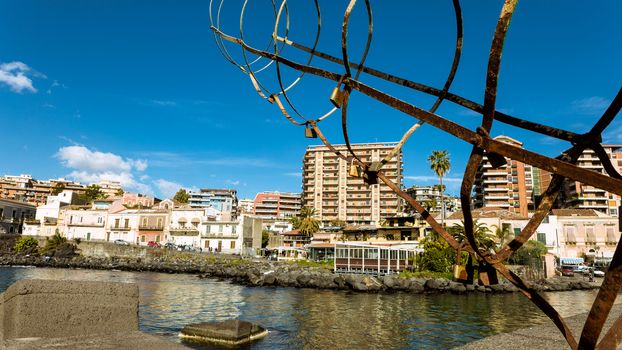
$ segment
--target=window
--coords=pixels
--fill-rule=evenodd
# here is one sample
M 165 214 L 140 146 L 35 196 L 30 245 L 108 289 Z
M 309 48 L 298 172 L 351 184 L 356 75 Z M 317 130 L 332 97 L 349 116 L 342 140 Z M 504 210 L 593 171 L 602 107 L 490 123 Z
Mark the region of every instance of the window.
M 145 237 L 147 236 L 143 235 L 142 235 L 140 239 L 142 241 L 140 242 L 145 242 Z
M 521 231 L 521 229 L 519 228 L 514 228 L 514 234 L 515 238 L 516 236 L 520 235 Z
M 103 223 L 103 217 L 98 217 L 97 220 L 98 225 L 99 224 Z
M 211 225 L 206 225 L 206 233 L 208 233 L 208 235 L 211 231 Z
M 235 249 L 235 241 L 231 241 L 230 244 L 230 249 Z
M 218 225 L 218 232 L 221 233 L 223 232 L 223 227 L 224 229 L 223 225 Z
M 140 226 L 146 227 L 148 222 L 147 218 L 145 217 L 146 218 L 142 218 L 142 225 Z
M 119 228 L 120 219 L 115 219 L 115 223 L 114 228 Z
M 542 242 L 540 243 L 546 244 L 546 234 L 544 233 L 538 232 L 537 235 L 537 241 Z
M 158 228 L 162 228 L 163 224 L 163 220 L 162 218 L 158 218 L 157 221 L 157 226 Z
M 124 220 L 124 227 L 127 228 L 129 227 L 129 219 L 127 218 L 125 219 Z
M 235 226 L 233 226 L 232 229 L 232 233 L 235 234 L 236 234 L 237 227 Z

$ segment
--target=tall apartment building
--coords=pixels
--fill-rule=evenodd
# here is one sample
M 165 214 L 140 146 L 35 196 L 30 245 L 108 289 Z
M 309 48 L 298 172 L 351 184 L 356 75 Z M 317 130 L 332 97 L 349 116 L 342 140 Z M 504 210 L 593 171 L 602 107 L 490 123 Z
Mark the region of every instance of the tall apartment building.
M 532 166 L 530 165 L 506 158 L 506 164 L 498 168 L 494 169 L 486 156 L 477 172 L 475 183 L 475 202 L 474 204 L 476 208 L 486 207 L 501 208 L 527 217 L 529 208 L 533 208 L 533 175 Z M 522 148 L 523 143 L 506 136 L 498 136 L 493 139 L 515 146 Z
M 402 201 L 391 189 L 379 180 L 378 184 L 367 186 L 362 178 L 349 176 L 349 169 L 350 163 L 339 158 L 325 146 L 312 146 L 307 148 L 303 161 L 303 194 L 302 198 L 304 206 L 315 208 L 316 214 L 325 225 L 334 220 L 344 221 L 349 224 L 378 224 L 384 218 L 396 215 L 402 208 Z M 367 143 L 351 145 L 354 151 L 364 162 L 379 161 L 384 157 L 395 147 L 397 143 Z M 382 167 L 384 174 L 401 188 L 403 180 L 403 168 L 402 151 Z M 349 154 L 345 145 L 336 145 L 335 148 L 345 154 Z
M 285 219 L 296 216 L 300 213 L 301 205 L 301 193 L 271 192 L 262 192 L 257 194 L 254 200 L 254 214 L 260 217 L 270 219 Z
M 103 180 L 96 183 L 92 183 L 88 186 L 92 185 L 96 185 L 99 186 L 102 192 L 108 197 L 115 197 L 122 190 L 123 190 L 120 182 L 116 181 Z
M 235 217 L 237 213 L 238 200 L 237 195 L 237 190 L 231 189 L 202 189 L 198 192 L 191 191 L 188 193 L 189 197 L 188 204 L 193 208 L 213 208 L 223 213 L 223 215 L 229 215 L 229 217 Z
M 420 186 L 414 185 L 406 190 L 406 192 L 421 204 L 427 210 L 432 213 L 440 213 L 442 210 L 442 206 L 440 185 L 428 186 Z M 443 197 L 445 204 L 445 209 L 446 213 L 450 213 L 461 210 L 461 204 L 459 198 L 453 197 L 449 195 L 445 192 L 442 197 Z M 410 207 L 410 205 L 406 205 L 413 213 L 415 209 Z
M 617 195 L 595 187 L 571 180 L 566 180 L 564 187 L 556 202 L 556 207 L 563 208 L 592 209 L 613 216 L 618 216 L 621 203 L 621 197 Z M 578 159 L 577 166 L 600 173 L 606 174 L 603 166 L 593 150 L 587 148 Z M 613 166 L 618 172 L 622 172 L 622 145 L 604 144 L 602 146 L 610 159 Z M 551 178 L 551 173 L 544 170 L 537 170 L 539 181 L 535 181 L 534 194 L 539 195 L 546 190 Z

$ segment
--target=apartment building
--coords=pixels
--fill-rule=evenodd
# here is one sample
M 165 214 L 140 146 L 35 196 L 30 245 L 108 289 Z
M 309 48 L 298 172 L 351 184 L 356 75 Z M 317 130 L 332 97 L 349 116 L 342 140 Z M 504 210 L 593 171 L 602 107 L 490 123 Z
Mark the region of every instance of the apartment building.
M 301 193 L 271 192 L 262 192 L 257 194 L 254 200 L 254 215 L 267 219 L 285 219 L 297 216 L 300 212 L 301 206 Z
M 361 225 L 370 224 L 378 225 L 383 218 L 394 216 L 402 210 L 402 201 L 389 187 L 379 180 L 379 184 L 367 185 L 361 177 L 354 177 L 349 175 L 349 167 L 351 163 L 341 159 L 325 146 L 312 146 L 307 148 L 303 161 L 303 191 L 302 200 L 304 206 L 314 208 L 318 218 L 326 225 L 335 220 L 343 221 L 349 224 Z M 360 159 L 366 162 L 381 161 L 398 143 L 367 143 L 352 145 L 353 150 Z M 382 168 L 385 175 L 401 188 L 403 181 L 403 160 L 401 150 L 397 155 L 385 164 Z M 348 151 L 345 145 L 335 145 L 336 150 L 348 155 Z
M 119 239 L 132 243 L 140 245 L 146 245 L 151 241 L 159 243 L 167 240 L 168 224 L 169 211 L 164 209 L 130 209 L 108 214 L 107 235 L 107 240 L 112 241 Z
M 555 206 L 559 208 L 570 208 L 594 210 L 615 217 L 619 216 L 619 209 L 621 204 L 621 197 L 617 195 L 595 187 L 571 180 L 566 180 L 558 198 Z M 577 160 L 577 166 L 600 173 L 606 174 L 603 166 L 593 150 L 587 148 Z M 551 173 L 547 171 L 538 169 L 534 169 L 534 195 L 538 196 L 545 191 L 549 184 L 552 177 Z M 602 145 L 612 164 L 618 172 L 622 172 L 622 145 L 606 144 Z
M 238 198 L 237 197 L 237 190 L 231 189 L 201 189 L 197 192 L 190 191 L 188 194 L 189 196 L 188 204 L 193 208 L 213 208 L 221 212 L 225 216 L 229 216 L 229 219 L 234 219 L 237 215 Z
M 78 194 L 84 193 L 85 187 L 81 184 L 63 179 L 38 180 L 34 179 L 28 174 L 16 175 L 7 175 L 0 177 L 0 199 L 7 199 L 25 202 L 36 205 L 40 205 L 46 203 L 47 197 L 63 190 L 70 190 Z
M 474 203 L 475 208 L 493 208 L 504 209 L 514 213 L 518 213 L 525 217 L 528 215 L 528 210 L 534 206 L 533 197 L 533 170 L 531 165 L 525 164 L 512 159 L 506 158 L 506 164 L 494 169 L 487 156 L 485 156 L 476 175 Z M 507 136 L 498 136 L 493 139 L 515 146 L 522 148 L 523 143 Z
M 413 185 L 405 191 L 416 200 L 427 210 L 432 213 L 440 213 L 442 209 L 441 193 L 439 185 L 429 186 L 421 186 Z M 459 198 L 450 196 L 445 192 L 443 197 L 445 204 L 445 209 L 446 213 L 452 213 L 461 210 L 461 203 Z M 413 212 L 416 211 L 407 204 L 406 203 L 409 212 Z
M 106 197 L 113 197 L 118 196 L 119 193 L 123 190 L 120 182 L 116 181 L 103 180 L 96 183 L 92 183 L 88 185 L 90 186 L 95 185 L 101 188 L 99 189 L 104 193 Z
M 23 224 L 27 220 L 34 219 L 36 211 L 36 209 L 34 205 L 12 200 L 0 199 L 0 233 L 6 233 L 13 234 L 22 233 Z

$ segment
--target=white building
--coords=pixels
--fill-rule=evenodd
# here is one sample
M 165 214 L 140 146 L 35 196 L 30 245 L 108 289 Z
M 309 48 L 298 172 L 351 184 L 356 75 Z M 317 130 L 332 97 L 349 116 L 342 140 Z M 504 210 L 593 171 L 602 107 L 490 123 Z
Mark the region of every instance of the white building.
M 537 229 L 536 239 L 545 244 L 551 253 L 558 257 L 579 258 L 583 257 L 588 258 L 592 257 L 607 258 L 612 257 L 620 237 L 620 233 L 617 218 L 613 217 L 592 209 L 553 209 L 551 213 Z
M 261 237 L 262 227 L 260 219 L 253 216 L 243 215 L 236 221 L 204 221 L 202 224 L 203 229 L 201 234 L 201 238 L 203 251 L 233 254 L 249 254 L 254 255 L 255 251 L 261 248 Z
M 168 239 L 167 235 L 168 229 L 168 220 L 169 213 L 167 210 L 155 209 L 129 209 L 114 213 L 110 213 L 107 226 L 107 240 L 114 241 L 112 240 L 120 239 L 134 244 L 145 245 L 152 241 L 158 243 L 164 242 Z
M 199 208 L 187 208 L 173 208 L 171 211 L 168 229 L 167 242 L 171 242 L 177 245 L 185 245 L 197 248 L 201 248 L 201 239 L 200 235 L 201 223 L 206 215 L 206 210 Z
M 73 239 L 77 238 L 88 241 L 93 240 L 105 241 L 108 240 L 106 225 L 108 214 L 107 210 L 101 209 L 79 208 L 75 208 L 72 206 L 60 210 L 64 213 L 61 215 L 62 219 L 59 223 L 59 231 L 68 239 Z

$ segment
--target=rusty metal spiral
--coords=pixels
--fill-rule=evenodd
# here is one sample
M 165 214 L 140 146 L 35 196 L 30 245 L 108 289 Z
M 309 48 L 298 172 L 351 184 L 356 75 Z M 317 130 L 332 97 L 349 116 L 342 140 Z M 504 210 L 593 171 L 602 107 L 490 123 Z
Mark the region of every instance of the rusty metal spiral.
M 317 31 L 311 48 L 287 39 L 290 24 L 287 0 L 271 0 L 275 23 L 270 48 L 263 50 L 250 46 L 244 39 L 243 21 L 248 0 L 244 1 L 240 16 L 240 36 L 235 36 L 220 30 L 221 9 L 225 0 L 210 0 L 210 12 L 211 28 L 218 47 L 224 57 L 248 75 L 254 87 L 261 97 L 276 104 L 285 117 L 294 124 L 305 127 L 307 136 L 319 137 L 326 146 L 340 157 L 357 168 L 368 183 L 378 180 L 382 181 L 417 210 L 432 228 L 455 250 L 461 249 L 479 257 L 515 286 L 553 321 L 572 349 L 613 349 L 622 343 L 622 315 L 617 319 L 598 343 L 603 327 L 622 284 L 622 244 L 618 243 L 611 263 L 588 317 L 578 342 L 562 317 L 538 292 L 502 263 L 527 242 L 550 211 L 555 200 L 561 190 L 565 178 L 578 181 L 622 196 L 622 176 L 615 169 L 601 145 L 601 134 L 612 122 L 622 107 L 622 88 L 602 116 L 588 132 L 580 134 L 515 117 L 496 110 L 497 83 L 501 65 L 501 53 L 517 0 L 505 0 L 500 12 L 489 54 L 483 105 L 449 92 L 460 61 L 463 37 L 462 13 L 459 0 L 452 0 L 456 29 L 454 58 L 443 88 L 439 89 L 380 71 L 364 65 L 372 41 L 373 18 L 370 0 L 349 0 L 343 15 L 341 35 L 341 58 L 317 51 L 321 25 L 321 12 L 318 0 L 311 0 L 316 8 Z M 460 192 L 467 245 L 463 245 L 454 238 L 415 200 L 383 174 L 382 166 L 398 153 L 409 138 L 424 122 L 472 145 Z M 491 158 L 506 157 L 548 171 L 554 175 L 535 212 L 522 232 L 496 253 L 478 249 L 473 230 L 473 218 L 470 208 L 472 186 L 484 156 Z M 406 131 L 393 151 L 379 162 L 364 163 L 354 152 L 350 144 L 347 115 L 350 93 L 356 91 L 418 120 Z M 337 85 L 329 97 L 334 107 L 320 117 L 305 117 L 286 93 L 298 84 L 306 73 L 334 81 Z M 572 146 L 554 158 L 494 140 L 489 134 L 494 121 L 569 142 Z M 361 73 L 410 89 L 436 97 L 434 104 L 427 110 L 387 94 L 360 81 Z M 348 28 L 352 11 L 357 6 L 365 6 L 368 27 L 364 50 L 359 63 L 352 63 L 348 48 Z M 474 131 L 434 113 L 445 100 L 480 114 L 482 118 L 481 124 Z M 341 125 L 348 152 L 340 152 L 329 142 L 320 129 L 320 122 L 341 108 Z M 575 163 L 585 149 L 594 150 L 607 174 L 602 174 L 578 167 Z M 275 62 L 277 80 L 280 91 L 272 92 L 259 82 L 257 74 Z M 299 63 L 282 55 L 284 47 L 298 50 L 310 56 L 305 63 Z M 243 50 L 244 64 L 235 62 L 225 47 L 225 42 L 233 43 Z M 313 58 L 342 65 L 343 71 L 335 72 L 312 66 Z M 301 73 L 290 85 L 283 82 L 281 66 L 286 66 Z M 278 36 L 278 29 L 284 15 L 286 23 L 285 37 Z M 269 62 L 258 69 L 252 68 L 262 57 Z M 293 118 L 286 108 L 291 109 L 302 121 Z M 258 56 L 254 61 L 248 61 L 247 54 Z M 281 102 L 279 95 L 284 97 L 288 108 Z

